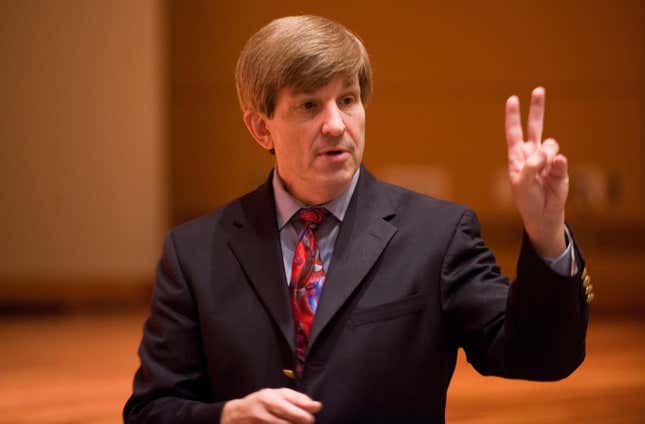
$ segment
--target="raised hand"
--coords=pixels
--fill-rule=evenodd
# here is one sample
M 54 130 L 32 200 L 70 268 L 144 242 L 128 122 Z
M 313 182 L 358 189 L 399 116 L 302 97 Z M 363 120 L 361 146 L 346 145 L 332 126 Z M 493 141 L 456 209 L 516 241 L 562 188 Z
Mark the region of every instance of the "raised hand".
M 565 249 L 564 222 L 564 211 L 569 188 L 566 157 L 559 153 L 559 144 L 552 137 L 541 142 L 545 104 L 545 90 L 541 87 L 533 89 L 527 127 L 528 138 L 524 140 L 520 116 L 519 99 L 512 95 L 506 102 L 506 116 L 505 125 L 508 154 L 508 171 L 516 205 L 522 219 L 526 231 L 537 252 L 543 257 L 552 258 L 558 257 Z

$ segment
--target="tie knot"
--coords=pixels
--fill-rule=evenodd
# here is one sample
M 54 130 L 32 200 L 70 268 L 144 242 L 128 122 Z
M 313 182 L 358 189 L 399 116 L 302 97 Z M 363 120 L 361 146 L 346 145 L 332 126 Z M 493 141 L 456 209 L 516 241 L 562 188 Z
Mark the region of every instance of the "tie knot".
M 327 209 L 318 207 L 312 208 L 303 208 L 298 211 L 298 217 L 307 225 L 314 227 L 314 228 L 323 221 L 330 213 Z

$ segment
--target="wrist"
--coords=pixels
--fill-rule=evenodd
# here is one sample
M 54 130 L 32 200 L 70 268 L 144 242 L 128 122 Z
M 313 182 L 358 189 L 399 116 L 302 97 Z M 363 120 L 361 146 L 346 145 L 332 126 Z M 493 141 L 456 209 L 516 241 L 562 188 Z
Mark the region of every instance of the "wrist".
M 234 423 L 237 406 L 239 399 L 235 399 L 226 402 L 223 407 L 220 418 L 220 424 L 227 424 Z
M 559 257 L 566 249 L 566 239 L 564 225 L 552 232 L 531 232 L 527 229 L 527 234 L 535 250 L 541 257 L 553 259 Z

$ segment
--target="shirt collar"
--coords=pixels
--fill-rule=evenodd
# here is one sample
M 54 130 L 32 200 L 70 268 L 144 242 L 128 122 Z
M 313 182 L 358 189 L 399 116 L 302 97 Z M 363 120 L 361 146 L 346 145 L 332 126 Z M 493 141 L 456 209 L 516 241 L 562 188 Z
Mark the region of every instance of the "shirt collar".
M 281 230 L 298 210 L 306 206 L 289 194 L 278 174 L 277 169 L 274 168 L 272 179 L 272 184 L 275 198 L 278 229 Z M 319 206 L 327 209 L 338 221 L 342 222 L 346 212 L 353 193 L 356 187 L 360 171 L 360 167 L 354 174 L 347 190 L 337 197 L 326 203 Z

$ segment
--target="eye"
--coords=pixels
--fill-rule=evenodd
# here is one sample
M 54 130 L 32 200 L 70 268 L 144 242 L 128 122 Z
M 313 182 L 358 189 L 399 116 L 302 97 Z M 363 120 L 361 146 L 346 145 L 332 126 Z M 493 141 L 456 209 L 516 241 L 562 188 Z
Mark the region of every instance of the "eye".
M 355 103 L 355 98 L 352 94 L 352 96 L 346 96 L 341 99 L 341 104 L 344 106 L 349 106 Z
M 303 103 L 302 106 L 303 109 L 309 111 L 314 109 L 315 105 L 316 104 L 312 101 L 307 101 Z

